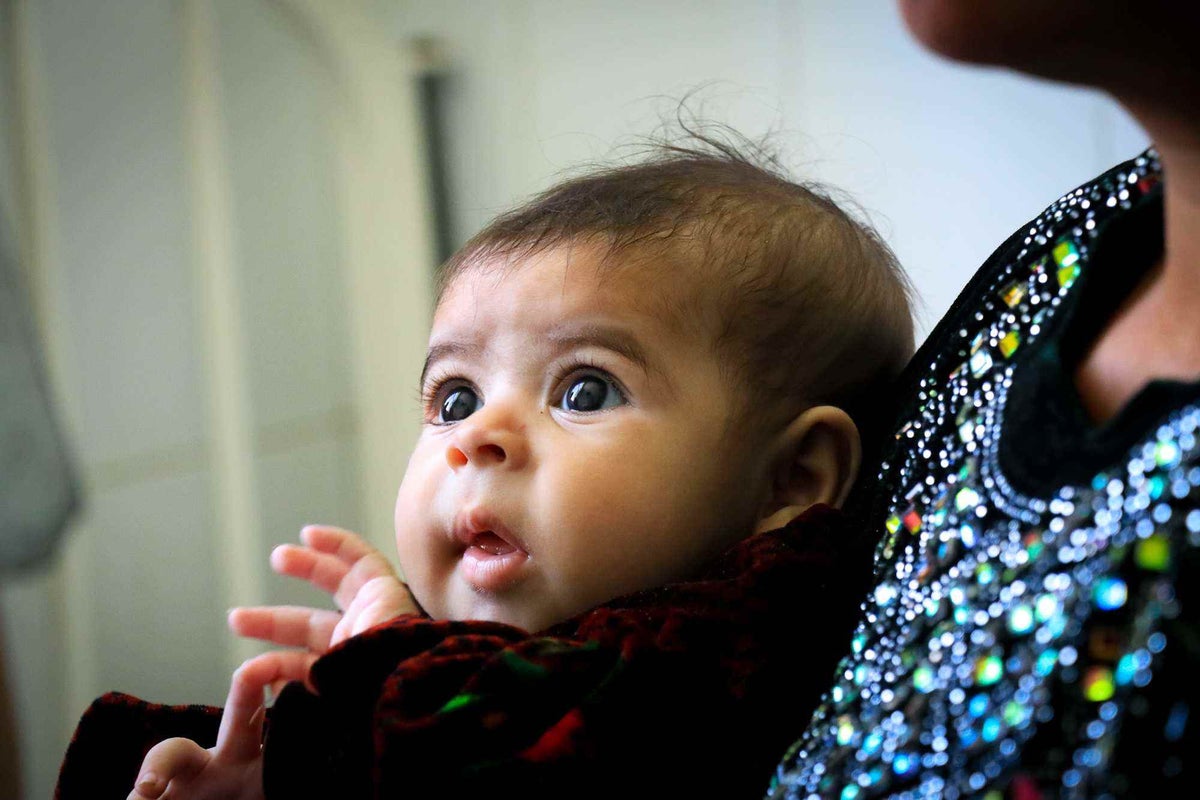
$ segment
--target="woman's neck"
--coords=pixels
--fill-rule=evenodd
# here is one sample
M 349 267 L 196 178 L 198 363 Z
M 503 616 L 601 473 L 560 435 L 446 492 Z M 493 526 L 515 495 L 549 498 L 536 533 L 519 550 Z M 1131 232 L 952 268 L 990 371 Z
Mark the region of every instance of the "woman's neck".
M 1200 121 L 1196 99 L 1189 92 L 1185 102 L 1127 100 L 1123 103 L 1140 122 L 1156 145 L 1164 171 L 1164 253 L 1161 261 L 1121 306 L 1076 370 L 1075 379 L 1081 401 L 1093 420 L 1101 423 L 1115 415 L 1148 382 L 1157 379 L 1200 381 L 1200 163 Z

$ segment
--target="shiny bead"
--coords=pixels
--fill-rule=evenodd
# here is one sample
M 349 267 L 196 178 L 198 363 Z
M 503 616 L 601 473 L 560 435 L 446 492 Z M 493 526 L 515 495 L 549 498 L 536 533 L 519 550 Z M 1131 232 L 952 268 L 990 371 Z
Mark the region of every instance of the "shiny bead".
M 1102 702 L 1108 700 L 1113 696 L 1115 689 L 1112 671 L 1105 667 L 1096 666 L 1089 669 L 1085 675 L 1082 684 L 1084 695 L 1090 702 Z
M 1135 560 L 1138 566 L 1143 569 L 1158 572 L 1163 572 L 1170 568 L 1170 543 L 1166 536 L 1161 534 L 1154 534 L 1138 542 L 1135 548 Z
M 994 684 L 1000 680 L 1003 675 L 1003 665 L 1001 659 L 995 655 L 989 655 L 979 659 L 976 663 L 974 672 L 975 682 L 981 686 L 989 686 Z
M 1118 578 L 1105 577 L 1097 582 L 1093 591 L 1093 595 L 1097 608 L 1103 611 L 1109 611 L 1117 609 L 1124 605 L 1128 596 L 1128 588 L 1125 582 Z
M 1008 620 L 1008 627 L 1010 631 L 1016 634 L 1025 634 L 1034 628 L 1034 614 L 1028 605 L 1021 604 L 1013 607 L 1009 613 Z

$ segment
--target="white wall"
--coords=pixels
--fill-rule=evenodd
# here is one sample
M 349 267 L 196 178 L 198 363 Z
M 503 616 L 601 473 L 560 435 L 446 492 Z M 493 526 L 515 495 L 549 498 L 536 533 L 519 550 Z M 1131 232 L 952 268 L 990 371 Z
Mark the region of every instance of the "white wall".
M 10 683 L 16 694 L 27 797 L 49 797 L 69 735 L 88 702 L 108 689 L 163 702 L 221 702 L 234 664 L 244 652 L 225 628 L 225 609 L 234 604 L 329 602 L 315 591 L 269 574 L 267 558 L 273 544 L 294 540 L 305 522 L 330 522 L 364 530 L 387 547 L 395 487 L 419 422 L 414 396 L 429 310 L 429 249 L 411 60 L 353 0 L 332 9 L 321 0 L 108 0 L 103 3 L 29 0 L 16 4 L 10 39 L 21 52 L 0 62 L 5 87 L 0 143 L 0 196 L 18 211 L 33 304 L 52 381 L 84 485 L 83 507 L 57 560 L 38 571 L 5 579 L 0 589 Z
M 460 241 L 502 209 L 551 183 L 559 172 L 580 162 L 619 153 L 615 146 L 650 132 L 678 98 L 699 87 L 705 115 L 755 136 L 778 128 L 775 140 L 799 177 L 825 181 L 848 192 L 867 210 L 910 271 L 923 298 L 922 330 L 938 319 L 973 270 L 1005 236 L 1063 192 L 1146 146 L 1145 137 L 1116 106 L 1093 93 L 1039 83 L 1022 77 L 948 64 L 922 51 L 904 32 L 894 3 L 877 0 L 680 0 L 650 3 L 633 0 L 508 0 L 490 4 L 465 0 L 394 0 L 378 4 L 399 37 L 430 36 L 442 41 L 451 73 L 450 141 L 452 192 L 457 199 L 456 232 Z

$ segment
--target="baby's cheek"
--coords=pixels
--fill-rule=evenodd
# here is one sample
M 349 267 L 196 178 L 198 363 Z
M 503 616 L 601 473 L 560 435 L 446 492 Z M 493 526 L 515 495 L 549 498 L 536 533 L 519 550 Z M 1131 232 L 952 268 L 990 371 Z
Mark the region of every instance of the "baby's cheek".
M 447 618 L 451 609 L 448 597 L 452 572 L 451 556 L 437 546 L 439 540 L 427 538 L 422 542 L 407 539 L 398 547 L 399 565 L 402 577 L 421 609 L 434 618 Z
M 619 535 L 630 528 L 644 529 L 649 525 L 656 525 L 674 504 L 671 485 L 663 480 L 661 475 L 634 460 L 627 460 L 589 469 L 590 479 L 573 481 L 569 487 L 564 487 L 560 494 L 563 499 L 561 510 L 565 527 L 578 531 L 594 531 L 598 534 Z
M 637 581 L 639 575 L 649 574 L 652 566 L 643 555 L 660 542 L 674 538 L 673 532 L 690 523 L 686 510 L 694 501 L 687 488 L 686 475 L 673 480 L 670 473 L 647 464 L 627 461 L 625 465 L 609 466 L 589 484 L 577 488 L 560 507 L 560 530 L 572 531 L 572 560 L 581 571 L 603 566 L 603 575 L 610 580 L 617 571 Z
M 410 591 L 422 610 L 432 618 L 437 619 L 447 618 L 447 610 L 441 596 L 431 591 L 426 582 L 418 580 L 419 581 L 406 581 Z
M 396 551 L 400 569 L 404 573 L 406 581 L 411 584 L 421 581 L 422 563 L 421 545 L 417 528 L 414 521 L 408 516 L 397 512 L 395 537 Z

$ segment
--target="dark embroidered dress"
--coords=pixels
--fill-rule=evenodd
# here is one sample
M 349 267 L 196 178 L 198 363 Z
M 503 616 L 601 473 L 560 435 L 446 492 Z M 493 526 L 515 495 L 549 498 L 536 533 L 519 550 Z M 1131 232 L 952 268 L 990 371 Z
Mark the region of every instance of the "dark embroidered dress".
M 794 734 L 794 718 L 810 715 L 853 631 L 858 601 L 869 585 L 871 542 L 847 529 L 841 513 L 818 506 L 784 529 L 750 538 L 728 551 L 694 580 L 622 597 L 537 635 L 500 623 L 438 621 L 410 614 L 351 638 L 319 660 L 310 674 L 319 696 L 294 683 L 286 687 L 269 713 L 263 750 L 266 798 L 449 797 L 642 797 L 693 794 L 731 798 L 760 796 L 762 781 Z M 85 714 L 64 760 L 57 793 L 60 798 L 126 798 L 147 749 L 164 738 L 186 735 L 208 748 L 216 741 L 219 708 L 158 706 L 113 693 L 100 699 Z M 796 613 L 813 610 L 803 642 L 790 634 Z
M 894 440 L 885 446 L 877 484 L 865 483 L 855 506 L 865 529 L 883 537 L 876 551 L 877 582 L 850 651 L 806 732 L 781 764 L 769 791 L 773 797 L 806 798 L 1091 798 L 1195 796 L 1200 676 L 1200 571 L 1200 448 L 1200 384 L 1152 382 L 1114 419 L 1100 427 L 1089 422 L 1073 386 L 1072 371 L 1113 313 L 1162 255 L 1162 194 L 1156 153 L 1151 151 L 1066 195 L 996 250 L 913 360 L 897 392 L 902 402 Z

